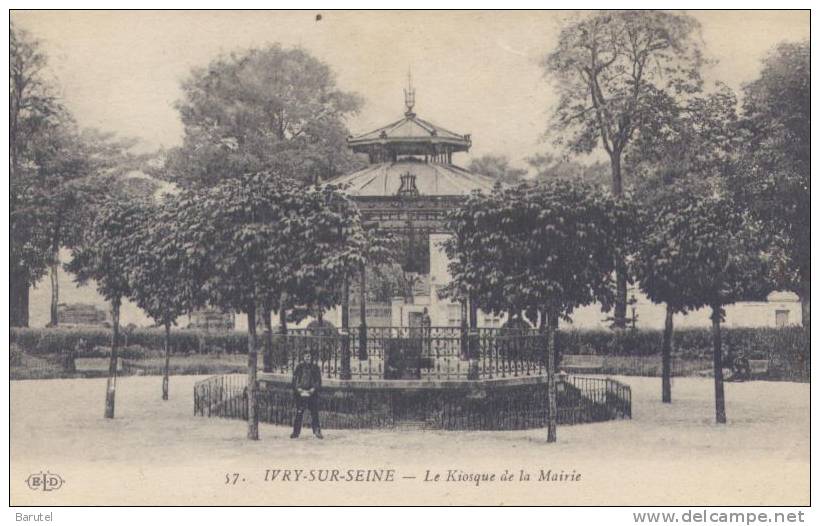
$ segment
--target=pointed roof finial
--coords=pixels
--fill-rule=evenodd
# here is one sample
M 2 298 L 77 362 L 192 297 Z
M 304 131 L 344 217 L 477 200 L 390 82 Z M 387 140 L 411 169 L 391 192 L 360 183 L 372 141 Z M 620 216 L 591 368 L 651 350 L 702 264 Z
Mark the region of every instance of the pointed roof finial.
M 408 68 L 408 87 L 404 89 L 405 101 L 406 110 L 405 115 L 410 116 L 414 116 L 413 109 L 415 102 L 415 90 L 412 84 L 412 76 L 410 68 Z

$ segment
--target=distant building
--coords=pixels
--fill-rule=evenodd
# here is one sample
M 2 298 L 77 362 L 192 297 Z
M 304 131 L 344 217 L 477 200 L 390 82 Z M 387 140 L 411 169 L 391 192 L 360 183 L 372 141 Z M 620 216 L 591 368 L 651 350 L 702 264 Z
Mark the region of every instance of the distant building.
M 58 321 L 60 325 L 72 326 L 104 326 L 108 320 L 107 312 L 94 304 L 75 303 L 73 304 L 58 304 Z
M 209 308 L 200 309 L 190 314 L 188 328 L 202 330 L 212 332 L 231 331 L 235 329 L 235 315 L 231 312 L 222 312 L 221 310 Z
M 798 326 L 802 325 L 801 304 L 797 295 L 789 292 L 776 291 L 769 294 L 765 301 L 751 301 L 739 302 L 725 307 L 726 315 L 723 325 L 727 327 L 775 327 Z M 632 316 L 635 316 L 635 326 L 639 329 L 663 329 L 665 319 L 665 305 L 653 303 L 637 290 L 629 296 L 635 299 L 627 308 L 627 324 L 631 325 Z M 600 305 L 595 304 L 577 309 L 571 316 L 572 324 L 562 323 L 561 327 L 583 329 L 603 329 L 609 327 L 608 313 L 601 313 Z M 711 327 L 711 308 L 703 308 L 688 313 L 675 315 L 674 324 L 676 328 Z

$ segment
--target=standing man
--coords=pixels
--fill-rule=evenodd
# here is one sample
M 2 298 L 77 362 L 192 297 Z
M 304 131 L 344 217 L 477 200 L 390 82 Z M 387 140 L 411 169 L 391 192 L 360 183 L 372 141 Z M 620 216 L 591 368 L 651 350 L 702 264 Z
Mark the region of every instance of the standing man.
M 293 431 L 289 438 L 295 439 L 300 435 L 305 407 L 310 409 L 312 429 L 316 438 L 323 439 L 320 427 L 318 409 L 319 390 L 321 389 L 321 372 L 319 366 L 312 361 L 309 350 L 303 350 L 301 354 L 301 361 L 295 368 L 292 381 L 292 386 L 294 394 L 294 402 L 296 409 L 293 426 Z

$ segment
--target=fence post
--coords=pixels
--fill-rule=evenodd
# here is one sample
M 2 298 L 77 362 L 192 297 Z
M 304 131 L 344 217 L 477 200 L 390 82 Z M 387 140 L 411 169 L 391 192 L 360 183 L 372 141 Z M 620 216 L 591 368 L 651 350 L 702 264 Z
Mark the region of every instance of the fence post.
M 469 365 L 467 376 L 467 380 L 478 380 L 480 375 L 480 338 L 477 328 L 470 328 L 468 339 Z
M 479 377 L 480 340 L 477 324 L 478 318 L 477 312 L 478 308 L 476 299 L 474 294 L 470 294 L 469 301 L 469 325 L 468 350 L 469 367 L 468 370 L 468 380 L 477 380 Z
M 344 328 L 339 330 L 339 334 L 341 341 L 340 373 L 339 376 L 341 380 L 349 380 L 352 378 L 351 363 L 350 335 L 348 329 Z
M 366 268 L 363 262 L 360 271 L 360 321 L 359 330 L 358 353 L 358 360 L 366 360 L 368 356 L 367 353 L 367 334 L 366 311 Z
M 339 332 L 341 340 L 341 364 L 340 379 L 345 380 L 351 379 L 351 366 L 350 368 L 351 355 L 349 331 L 349 276 L 346 272 L 343 279 L 342 299 L 341 308 L 341 328 Z
M 69 347 L 63 354 L 63 364 L 62 364 L 64 372 L 68 374 L 72 374 L 76 373 L 76 365 L 75 360 L 77 352 L 74 347 Z M 80 347 L 80 342 L 84 341 L 81 338 L 79 343 L 78 341 L 77 347 Z
M 469 357 L 468 335 L 467 304 L 465 299 L 460 302 L 461 311 L 460 334 L 460 344 L 461 356 L 467 360 Z

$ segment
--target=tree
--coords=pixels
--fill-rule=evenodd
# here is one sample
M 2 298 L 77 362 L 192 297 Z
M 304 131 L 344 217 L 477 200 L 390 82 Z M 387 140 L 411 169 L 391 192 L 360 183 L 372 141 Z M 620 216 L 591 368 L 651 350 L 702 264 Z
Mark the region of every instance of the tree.
M 776 259 L 772 269 L 776 286 L 797 293 L 802 303 L 802 323 L 805 328 L 810 326 L 811 240 L 811 218 L 810 176 L 811 144 L 810 47 L 808 42 L 779 44 L 766 58 L 759 78 L 745 86 L 741 124 L 747 132 L 746 148 L 738 169 L 729 179 L 729 185 L 737 200 L 745 204 L 759 221 L 764 223 L 773 248 L 776 252 Z
M 65 267 L 73 273 L 77 282 L 83 285 L 93 280 L 99 294 L 112 304 L 112 341 L 104 416 L 109 419 L 114 417 L 118 357 L 120 308 L 123 300 L 131 294 L 131 286 L 128 278 L 130 262 L 128 255 L 138 248 L 133 245 L 135 227 L 145 221 L 143 215 L 147 207 L 140 203 L 109 199 L 101 205 L 91 226 L 84 232 L 80 245 L 74 249 L 72 259 Z
M 143 201 L 146 208 L 140 215 L 141 222 L 137 225 L 132 235 L 131 246 L 135 248 L 129 253 L 129 278 L 133 299 L 140 308 L 160 326 L 164 327 L 164 344 L 165 360 L 162 387 L 162 400 L 169 400 L 170 329 L 179 317 L 190 312 L 204 302 L 197 281 L 197 275 L 190 275 L 193 268 L 178 234 L 177 211 L 180 205 L 176 198 L 167 196 L 163 202 Z
M 687 312 L 686 304 L 681 304 L 680 290 L 672 270 L 657 261 L 659 237 L 663 238 L 665 225 L 658 224 L 663 208 L 683 190 L 708 193 L 712 185 L 718 185 L 734 171 L 744 135 L 739 131 L 734 92 L 724 85 L 718 85 L 716 91 L 702 96 L 693 96 L 683 104 L 666 104 L 668 111 L 654 120 L 650 129 L 636 139 L 625 161 L 635 180 L 634 193 L 646 206 L 643 220 L 645 237 L 633 261 L 633 272 L 641 287 L 652 300 L 667 304 L 661 352 L 662 356 L 662 402 L 671 404 L 671 359 L 674 325 L 674 314 Z
M 720 326 L 726 305 L 768 292 L 767 269 L 769 257 L 765 250 L 765 239 L 761 234 L 761 225 L 753 220 L 736 204 L 707 185 L 698 188 L 692 184 L 679 184 L 658 199 L 652 208 L 649 228 L 644 233 L 635 263 L 641 286 L 651 300 L 667 303 L 667 329 L 664 335 L 664 369 L 668 367 L 667 363 L 672 329 L 669 319 L 672 313 L 693 310 L 707 306 L 711 308 L 716 414 L 716 423 L 726 423 L 726 418 L 722 371 L 723 367 Z M 664 396 L 666 399 L 668 386 L 664 385 Z
M 304 213 L 308 226 L 305 238 L 310 240 L 300 260 L 302 264 L 297 271 L 298 291 L 294 293 L 294 298 L 316 310 L 320 316 L 326 310 L 337 305 L 342 305 L 342 330 L 349 331 L 350 281 L 358 275 L 360 293 L 366 289 L 366 265 L 386 262 L 390 251 L 388 238 L 375 231 L 368 231 L 363 227 L 358 208 L 353 201 L 338 188 L 330 184 L 306 194 L 308 207 Z M 341 360 L 342 378 L 350 376 L 350 349 L 348 336 L 343 333 Z M 361 317 L 359 359 L 366 359 L 366 332 L 365 317 Z M 360 305 L 364 305 L 364 299 L 360 296 Z
M 527 170 L 511 166 L 509 160 L 506 156 L 486 155 L 471 160 L 468 166 L 468 170 L 472 172 L 490 177 L 503 184 L 512 184 L 520 182 L 527 176 Z
M 248 415 L 248 439 L 258 440 L 257 387 L 257 342 L 256 333 L 257 311 L 266 301 L 277 300 L 284 284 L 292 280 L 290 272 L 299 265 L 299 254 L 312 241 L 304 238 L 305 226 L 303 211 L 304 192 L 292 181 L 272 173 L 265 172 L 224 179 L 218 185 L 185 192 L 179 199 L 177 234 L 191 269 L 188 275 L 200 277 L 196 283 L 212 305 L 246 314 L 248 322 L 248 378 L 247 393 Z
M 204 68 L 195 69 L 182 85 L 183 97 L 176 105 L 184 126 L 183 146 L 168 153 L 167 168 L 174 181 L 184 185 L 214 185 L 224 177 L 271 170 L 304 183 L 315 183 L 360 166 L 360 160 L 347 150 L 345 118 L 357 111 L 362 102 L 358 96 L 337 89 L 332 69 L 302 49 L 284 49 L 277 44 L 263 49 L 255 49 L 218 58 Z
M 643 292 L 655 303 L 665 303 L 666 310 L 661 352 L 662 356 L 662 403 L 671 403 L 671 359 L 674 325 L 674 314 L 678 313 L 685 314 L 690 304 L 695 303 L 686 297 L 687 284 L 682 282 L 689 277 L 678 273 L 677 261 L 669 258 L 667 252 L 679 255 L 674 239 L 670 237 L 669 227 L 664 221 L 674 208 L 674 203 L 682 189 L 679 185 L 667 187 L 664 193 L 655 194 L 654 199 L 647 203 L 641 218 L 641 230 L 637 249 L 632 260 L 633 272 Z
M 124 175 L 138 166 L 142 157 L 128 152 L 136 141 L 127 139 L 118 139 L 114 135 L 91 129 L 79 131 L 70 116 L 65 113 L 35 141 L 32 147 L 38 177 L 42 190 L 42 204 L 36 208 L 39 216 L 45 223 L 49 244 L 49 262 L 52 292 L 50 326 L 56 326 L 58 322 L 57 307 L 59 302 L 58 271 L 60 264 L 60 249 L 64 247 L 70 248 L 78 243 L 81 233 L 91 223 L 93 210 L 106 196 L 122 186 L 121 180 Z
M 622 159 L 632 141 L 643 133 L 658 116 L 667 112 L 670 101 L 698 92 L 702 86 L 699 71 L 702 60 L 700 47 L 694 37 L 700 25 L 690 16 L 659 11 L 604 11 L 595 12 L 567 25 L 561 30 L 557 47 L 542 61 L 546 73 L 555 80 L 559 91 L 559 100 L 554 117 L 554 127 L 561 137 L 557 142 L 576 154 L 590 152 L 599 144 L 610 159 L 612 194 L 619 198 L 623 193 Z M 617 267 L 617 291 L 614 315 L 616 326 L 625 327 L 627 279 L 625 262 L 621 260 Z
M 106 190 L 112 187 L 113 178 L 135 168 L 141 157 L 128 153 L 135 141 L 118 139 L 111 135 L 92 130 L 80 131 L 69 112 L 61 105 L 45 75 L 46 57 L 39 51 L 39 43 L 27 33 L 12 27 L 11 38 L 10 95 L 10 147 L 12 315 L 14 325 L 26 325 L 28 315 L 28 288 L 48 270 L 51 278 L 52 296 L 50 325 L 57 325 L 59 250 L 76 244 L 80 232 L 90 224 L 92 211 Z
M 666 105 L 667 111 L 652 122 L 651 130 L 637 137 L 624 163 L 633 175 L 634 184 L 633 193 L 644 201 L 651 201 L 656 194 L 665 192 L 670 186 L 681 182 L 698 184 L 709 179 L 724 180 L 735 171 L 738 159 L 747 135 L 740 126 L 737 113 L 737 99 L 733 91 L 725 85 L 718 83 L 712 92 L 691 97 L 682 103 L 670 103 Z
M 458 209 L 451 214 L 449 225 L 454 234 L 445 244 L 452 281 L 447 293 L 456 298 L 473 297 L 483 310 L 516 312 L 537 310 L 541 312 L 542 328 L 547 334 L 546 356 L 549 400 L 548 441 L 556 441 L 555 331 L 559 317 L 568 317 L 577 307 L 597 301 L 610 305 L 614 298 L 613 274 L 619 244 L 627 244 L 620 237 L 630 234 L 631 210 L 623 200 L 617 201 L 580 183 L 564 180 L 557 180 L 539 185 L 520 185 L 507 189 L 498 189 L 491 195 L 474 194 Z
M 10 33 L 9 78 L 9 176 L 10 212 L 10 326 L 28 326 L 29 288 L 45 274 L 49 261 L 49 242 L 47 229 L 42 218 L 37 209 L 45 204 L 42 181 L 38 179 L 32 148 L 37 138 L 43 135 L 54 123 L 57 117 L 63 110 L 53 94 L 53 89 L 45 74 L 47 59 L 41 51 L 39 42 L 28 33 L 12 25 Z
M 304 215 L 308 229 L 305 233 L 305 238 L 312 240 L 303 248 L 300 268 L 297 270 L 298 284 L 294 293 L 295 300 L 316 310 L 323 312 L 343 302 L 340 293 L 342 283 L 351 276 L 359 272 L 368 242 L 361 224 L 361 219 L 356 205 L 343 193 L 331 184 L 306 192 Z

